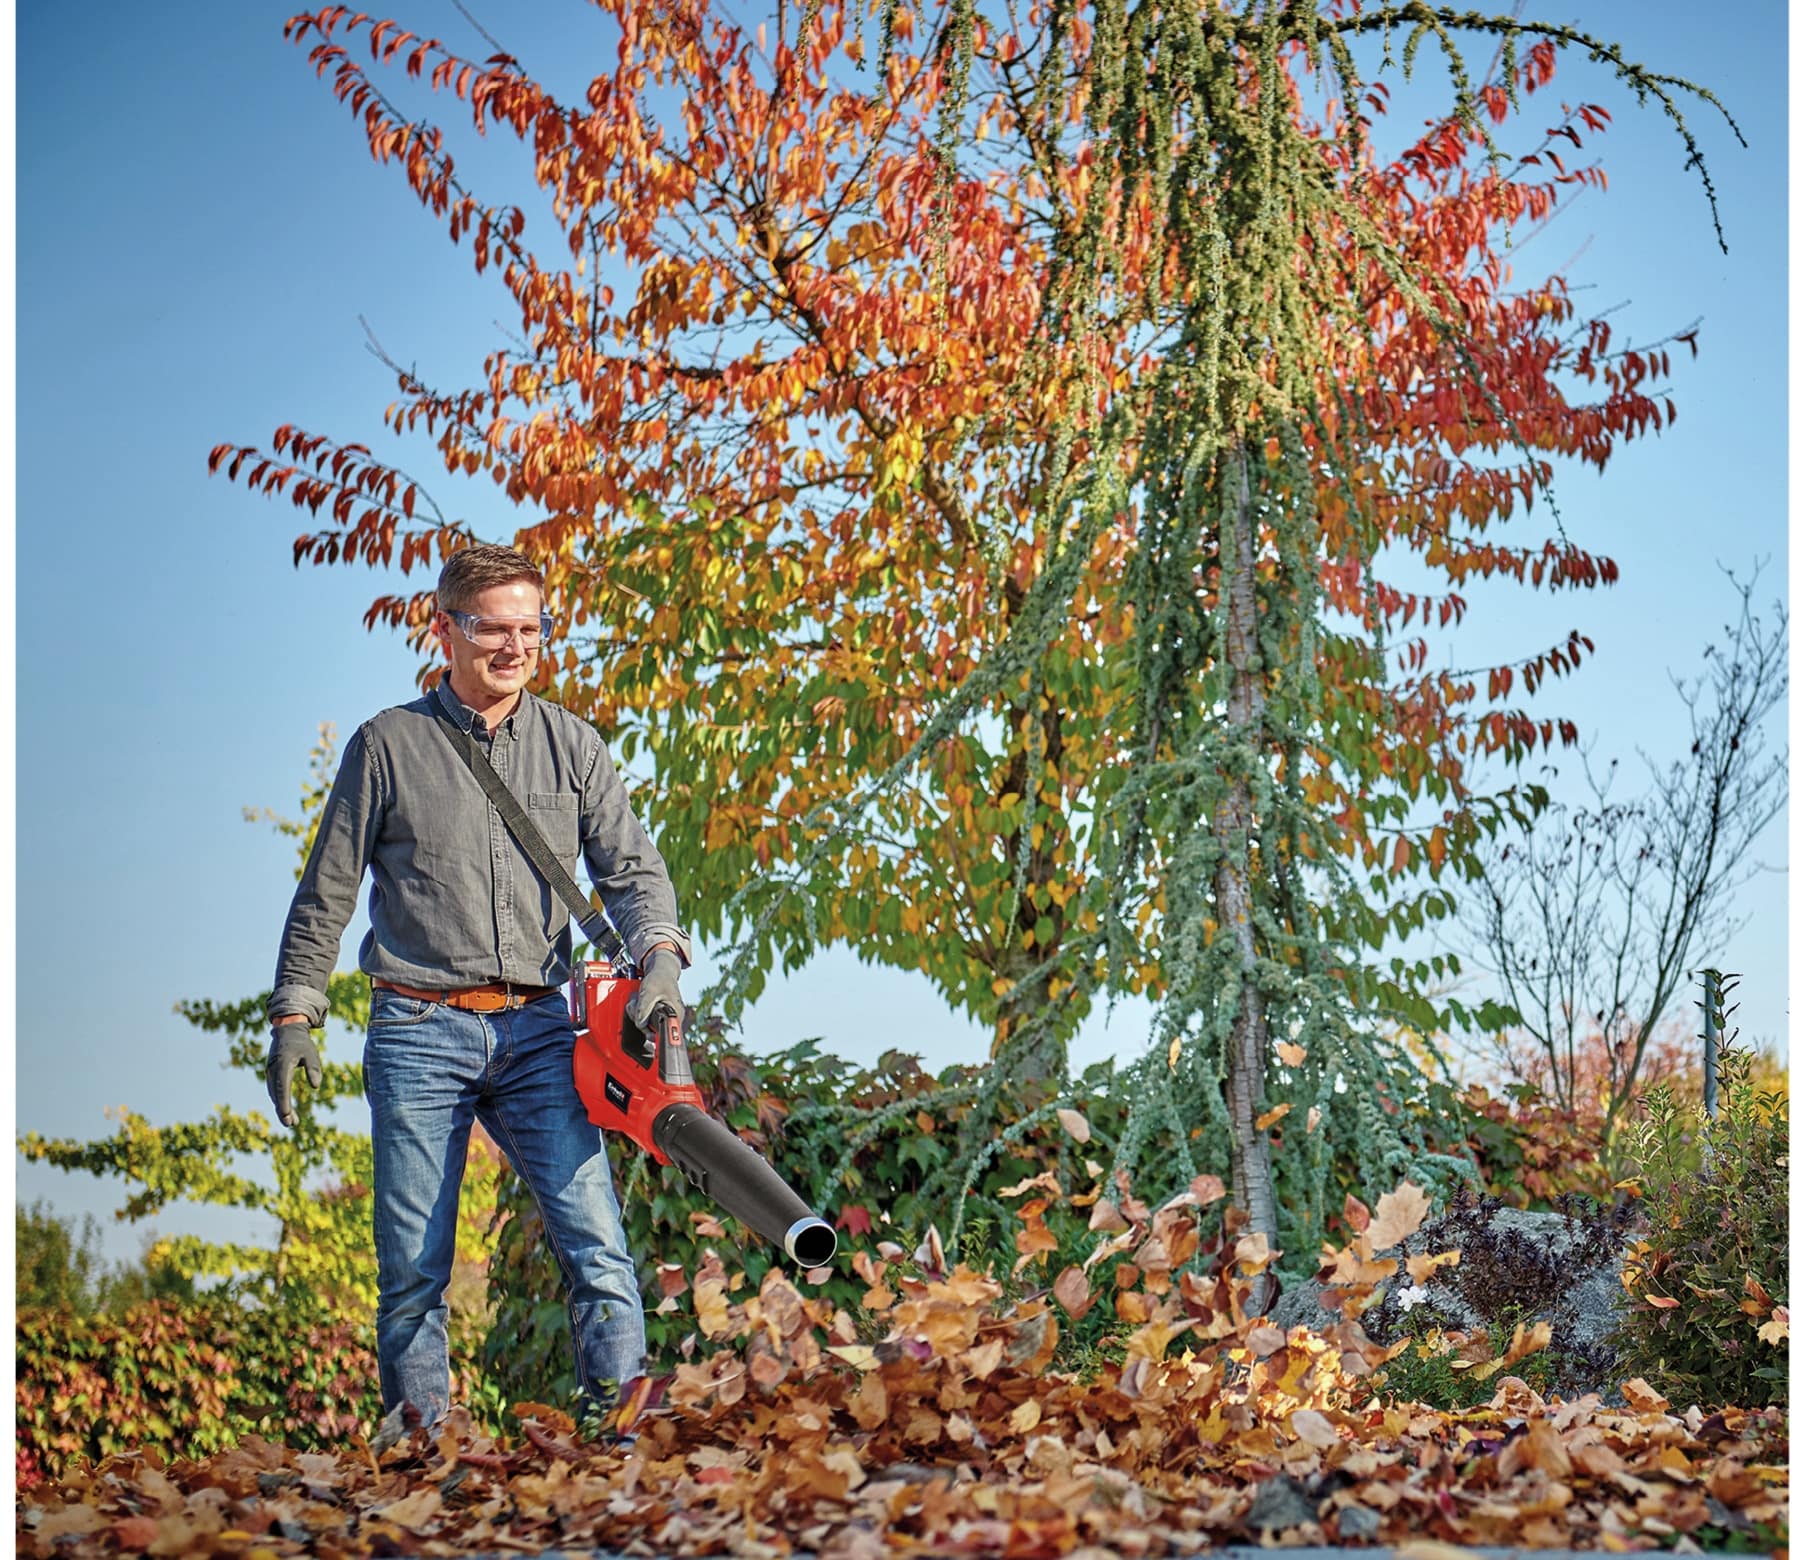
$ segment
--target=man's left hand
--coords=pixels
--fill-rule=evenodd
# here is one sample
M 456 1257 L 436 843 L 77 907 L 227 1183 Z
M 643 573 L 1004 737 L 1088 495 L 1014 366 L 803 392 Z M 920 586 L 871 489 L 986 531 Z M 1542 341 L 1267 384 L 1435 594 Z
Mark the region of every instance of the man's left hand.
M 275 1024 L 266 1061 L 266 1087 L 279 1119 L 286 1127 L 296 1127 L 298 1119 L 293 1100 L 293 1078 L 298 1066 L 304 1071 L 312 1090 L 318 1091 L 323 1081 L 323 1072 L 319 1053 L 304 1020 Z
M 677 953 L 671 948 L 662 946 L 654 949 L 648 957 L 638 990 L 628 1004 L 626 1014 L 633 1025 L 650 1038 L 655 1015 L 660 1008 L 666 1008 L 682 1019 L 686 1011 L 679 987 L 681 966 Z

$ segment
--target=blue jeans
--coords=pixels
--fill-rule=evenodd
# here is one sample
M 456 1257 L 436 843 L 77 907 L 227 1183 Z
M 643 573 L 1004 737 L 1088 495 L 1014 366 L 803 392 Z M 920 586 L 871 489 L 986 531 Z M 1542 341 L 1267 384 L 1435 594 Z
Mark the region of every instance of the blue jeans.
M 645 1341 L 642 1301 L 599 1128 L 588 1121 L 573 1081 L 574 1036 L 562 997 L 557 992 L 517 1009 L 478 1014 L 376 988 L 364 1053 L 364 1088 L 371 1110 L 374 1159 L 374 1232 L 378 1266 L 377 1348 L 384 1410 L 411 1401 L 430 1424 L 450 1406 L 445 1290 L 451 1276 L 459 1193 L 472 1120 L 480 1120 L 533 1194 L 564 1278 L 579 1388 L 602 1403 L 642 1369 Z

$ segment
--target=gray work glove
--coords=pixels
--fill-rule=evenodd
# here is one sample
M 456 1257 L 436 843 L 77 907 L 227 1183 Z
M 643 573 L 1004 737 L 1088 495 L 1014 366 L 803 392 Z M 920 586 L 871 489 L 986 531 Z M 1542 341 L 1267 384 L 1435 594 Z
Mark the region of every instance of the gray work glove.
M 321 1058 L 305 1021 L 274 1026 L 266 1066 L 266 1085 L 278 1118 L 284 1126 L 295 1127 L 298 1119 L 293 1105 L 292 1082 L 297 1063 L 303 1066 L 312 1089 L 318 1091 L 324 1079 Z
M 631 1023 L 650 1039 L 654 1017 L 659 1007 L 668 1008 L 682 1021 L 686 1011 L 679 987 L 681 965 L 677 954 L 671 948 L 659 947 L 651 953 L 646 963 L 638 990 L 627 1006 L 626 1013 Z

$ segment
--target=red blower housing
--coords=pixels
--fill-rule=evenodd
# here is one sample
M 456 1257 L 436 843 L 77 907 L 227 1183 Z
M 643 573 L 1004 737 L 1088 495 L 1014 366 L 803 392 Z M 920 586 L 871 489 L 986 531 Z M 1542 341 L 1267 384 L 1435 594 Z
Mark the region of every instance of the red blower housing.
M 759 1154 L 722 1123 L 707 1114 L 691 1070 L 680 1016 L 661 1006 L 653 1016 L 654 1035 L 646 1037 L 627 1019 L 626 1006 L 640 986 L 629 965 L 587 960 L 573 970 L 570 1008 L 576 1035 L 573 1078 L 590 1120 L 605 1130 L 623 1133 L 661 1164 L 676 1164 L 691 1183 L 750 1229 L 779 1246 L 803 1268 L 817 1268 L 831 1261 L 838 1243 L 831 1226 L 817 1216 Z

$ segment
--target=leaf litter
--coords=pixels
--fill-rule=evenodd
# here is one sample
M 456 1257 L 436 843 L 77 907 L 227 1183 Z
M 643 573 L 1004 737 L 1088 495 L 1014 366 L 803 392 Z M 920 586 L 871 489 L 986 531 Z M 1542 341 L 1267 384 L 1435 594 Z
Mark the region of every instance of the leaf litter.
M 1156 1211 L 1123 1193 L 1092 1226 L 1117 1262 L 1113 1284 L 1071 1264 L 1047 1288 L 1022 1293 L 946 1258 L 932 1235 L 910 1263 L 888 1242 L 851 1259 L 867 1290 L 856 1318 L 773 1271 L 745 1299 L 712 1250 L 688 1286 L 698 1345 L 670 1376 L 645 1384 L 613 1422 L 630 1440 L 585 1441 L 567 1414 L 542 1404 L 515 1404 L 520 1436 L 492 1438 L 460 1407 L 431 1429 L 389 1420 L 335 1452 L 297 1452 L 254 1436 L 206 1460 L 167 1460 L 150 1448 L 72 1472 L 18 1506 L 18 1553 L 34 1556 L 424 1556 L 608 1548 L 630 1555 L 717 1554 L 772 1560 L 803 1550 L 834 1560 L 922 1555 L 1040 1557 L 1166 1556 L 1224 1543 L 1570 1547 L 1614 1552 L 1698 1546 L 1701 1531 L 1758 1548 L 1785 1532 L 1788 1443 L 1781 1411 L 1676 1409 L 1638 1377 L 1622 1383 L 1623 1407 L 1543 1397 L 1508 1368 L 1547 1343 L 1540 1329 L 1518 1330 L 1485 1406 L 1449 1413 L 1375 1393 L 1372 1374 L 1406 1346 L 1374 1344 L 1357 1319 L 1401 1263 L 1378 1255 L 1415 1231 L 1428 1205 L 1409 1183 L 1368 1210 L 1349 1207 L 1350 1246 L 1323 1249 L 1324 1324 L 1281 1331 L 1247 1305 L 1274 1255 L 1233 1208 L 1206 1240 L 1197 1213 L 1224 1194 L 1207 1176 Z M 1062 1325 L 1098 1305 L 1113 1305 L 1123 1334 L 1081 1370 L 1055 1369 Z M 1042 1254 L 1031 1203 L 1024 1206 L 1024 1263 Z M 664 1274 L 667 1299 L 685 1291 Z

